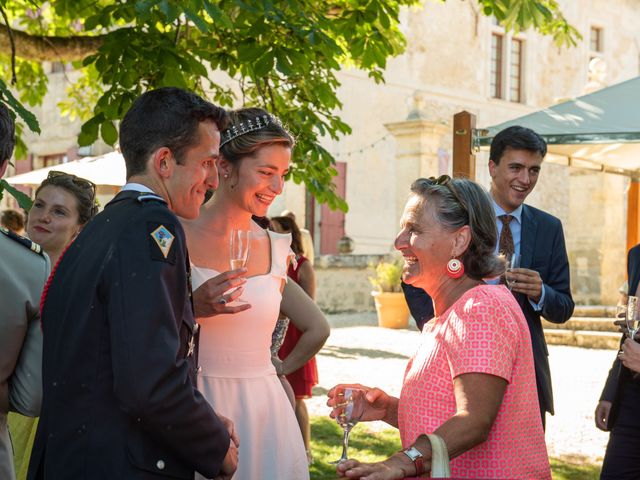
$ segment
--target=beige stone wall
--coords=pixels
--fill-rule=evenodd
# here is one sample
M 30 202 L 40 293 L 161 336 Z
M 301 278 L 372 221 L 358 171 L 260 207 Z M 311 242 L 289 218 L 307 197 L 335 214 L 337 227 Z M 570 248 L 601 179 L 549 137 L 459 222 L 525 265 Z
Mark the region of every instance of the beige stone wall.
M 368 278 L 374 274 L 373 266 L 381 259 L 382 255 L 325 255 L 316 258 L 314 266 L 317 286 L 316 295 L 316 302 L 321 309 L 326 312 L 342 312 L 347 311 L 360 312 L 376 310 L 371 295 L 372 287 Z

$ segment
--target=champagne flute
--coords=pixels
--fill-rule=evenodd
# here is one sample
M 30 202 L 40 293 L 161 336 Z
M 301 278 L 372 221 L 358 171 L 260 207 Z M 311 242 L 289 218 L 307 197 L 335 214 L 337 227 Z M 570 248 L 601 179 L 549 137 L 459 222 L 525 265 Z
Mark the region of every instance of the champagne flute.
M 514 269 L 520 268 L 520 262 L 521 258 L 520 254 L 513 253 L 506 256 L 507 264 L 505 275 L 505 281 L 507 285 L 509 290 L 511 291 L 513 286 L 516 282 L 516 280 L 506 274 L 510 272 Z
M 628 333 L 629 338 L 634 339 L 637 333 L 640 328 L 640 297 L 634 296 L 629 296 L 628 299 L 626 316 L 625 317 Z
M 245 267 L 247 262 L 250 247 L 251 237 L 250 231 L 244 230 L 232 229 L 230 237 L 230 268 L 233 270 Z M 242 303 L 246 303 L 246 301 L 238 297 L 235 301 Z
M 360 389 L 345 387 L 336 387 L 335 394 L 336 403 L 333 409 L 336 421 L 344 429 L 343 437 L 341 458 L 329 463 L 336 464 L 348 459 L 347 455 L 349 434 L 352 429 L 362 417 L 367 401 L 365 397 L 365 391 Z

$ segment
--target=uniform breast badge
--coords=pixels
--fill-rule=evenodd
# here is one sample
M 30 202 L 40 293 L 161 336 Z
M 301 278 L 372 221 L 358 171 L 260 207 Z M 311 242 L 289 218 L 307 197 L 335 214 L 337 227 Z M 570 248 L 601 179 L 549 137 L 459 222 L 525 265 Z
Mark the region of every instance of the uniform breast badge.
M 161 251 L 165 259 L 167 258 L 170 251 L 173 242 L 175 237 L 164 225 L 160 225 L 160 226 L 150 233 L 151 236 Z

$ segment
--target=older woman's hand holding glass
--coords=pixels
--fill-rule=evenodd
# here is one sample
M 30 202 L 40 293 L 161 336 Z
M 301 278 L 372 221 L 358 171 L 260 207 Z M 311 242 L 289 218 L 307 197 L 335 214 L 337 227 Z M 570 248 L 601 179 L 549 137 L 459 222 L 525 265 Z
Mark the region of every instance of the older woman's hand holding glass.
M 405 259 L 403 278 L 405 283 L 424 289 L 433 299 L 436 316 L 423 329 L 420 346 L 407 365 L 400 398 L 391 397 L 378 389 L 353 385 L 365 389 L 368 404 L 360 421 L 381 420 L 399 428 L 403 449 L 383 462 L 365 464 L 352 459 L 341 462 L 337 467 L 338 474 L 350 478 L 389 480 L 421 475 L 431 468 L 432 450 L 427 434 L 435 434 L 444 439 L 450 458 L 453 477 L 476 478 L 551 478 L 543 431 L 538 404 L 531 340 L 526 320 L 515 298 L 503 285 L 484 285 L 483 278 L 495 277 L 504 271 L 504 262 L 494 255 L 497 237 L 494 213 L 488 194 L 474 182 L 443 176 L 437 179 L 419 179 L 411 186 L 411 194 L 404 211 L 395 245 Z M 335 387 L 329 393 L 328 405 L 336 406 Z

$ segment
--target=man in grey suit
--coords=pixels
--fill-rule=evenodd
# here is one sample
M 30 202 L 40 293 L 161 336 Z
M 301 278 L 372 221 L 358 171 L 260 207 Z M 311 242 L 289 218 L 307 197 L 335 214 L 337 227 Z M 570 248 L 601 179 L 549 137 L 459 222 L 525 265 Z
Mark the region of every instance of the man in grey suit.
M 10 439 L 7 428 L 7 412 L 12 410 L 28 416 L 38 416 L 40 411 L 42 395 L 41 365 L 42 353 L 42 336 L 39 319 L 39 302 L 42 290 L 50 270 L 49 259 L 38 245 L 3 228 L 0 229 L 0 305 L 2 309 L 0 313 L 0 479 L 13 480 L 15 477 Z M 0 178 L 4 175 L 14 148 L 15 138 L 15 128 L 13 119 L 5 105 L 0 103 Z

